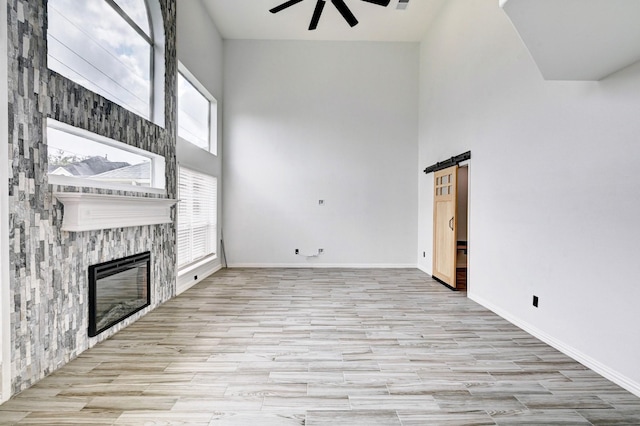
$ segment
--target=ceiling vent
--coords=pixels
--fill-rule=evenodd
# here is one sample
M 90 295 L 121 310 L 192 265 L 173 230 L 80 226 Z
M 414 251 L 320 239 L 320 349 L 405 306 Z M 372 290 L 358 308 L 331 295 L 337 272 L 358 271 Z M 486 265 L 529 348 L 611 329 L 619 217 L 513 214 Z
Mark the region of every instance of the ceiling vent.
M 397 10 L 406 10 L 408 6 L 409 0 L 399 0 L 397 7 Z

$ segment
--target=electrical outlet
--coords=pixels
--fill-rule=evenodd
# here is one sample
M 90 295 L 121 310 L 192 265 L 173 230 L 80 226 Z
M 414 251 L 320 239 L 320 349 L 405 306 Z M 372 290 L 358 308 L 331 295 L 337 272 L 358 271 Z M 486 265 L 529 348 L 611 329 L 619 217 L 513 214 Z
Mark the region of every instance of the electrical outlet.
M 426 258 L 426 252 L 423 251 L 423 258 Z
M 295 249 L 295 254 L 298 255 L 299 253 L 299 249 Z
M 538 296 L 535 296 L 534 294 L 533 299 L 533 306 L 537 308 L 539 304 L 539 300 Z
M 321 249 L 318 249 L 318 253 L 320 254 L 324 253 L 324 249 L 323 248 L 319 248 Z
M 195 275 L 194 277 L 194 281 L 198 279 L 198 275 Z
M 318 201 L 318 203 L 320 206 L 324 206 L 325 202 L 325 201 L 321 199 L 321 200 Z

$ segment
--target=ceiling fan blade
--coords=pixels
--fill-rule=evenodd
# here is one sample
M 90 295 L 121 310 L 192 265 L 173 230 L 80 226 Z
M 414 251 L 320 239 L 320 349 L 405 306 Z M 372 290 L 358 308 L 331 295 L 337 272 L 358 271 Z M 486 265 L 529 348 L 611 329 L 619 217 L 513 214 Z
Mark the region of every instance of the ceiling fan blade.
M 352 27 L 358 24 L 358 21 L 348 7 L 344 2 L 344 0 L 331 0 L 334 5 L 343 17 L 348 23 Z
M 309 28 L 309 30 L 315 30 L 317 27 L 325 5 L 325 0 L 318 0 L 315 8 Z
M 390 1 L 391 0 L 363 0 L 363 1 L 386 7 L 387 6 L 389 5 Z
M 270 10 L 271 13 L 277 13 L 289 7 L 301 2 L 302 0 L 291 0 L 271 9 Z

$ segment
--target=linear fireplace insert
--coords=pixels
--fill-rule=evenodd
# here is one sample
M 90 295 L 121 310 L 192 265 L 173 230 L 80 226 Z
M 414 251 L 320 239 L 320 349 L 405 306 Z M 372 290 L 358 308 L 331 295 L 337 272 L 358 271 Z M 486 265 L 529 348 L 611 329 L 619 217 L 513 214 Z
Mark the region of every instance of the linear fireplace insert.
M 89 324 L 88 335 L 93 337 L 113 326 L 146 307 L 150 305 L 150 251 L 136 255 L 130 256 L 120 259 L 90 266 L 89 271 Z

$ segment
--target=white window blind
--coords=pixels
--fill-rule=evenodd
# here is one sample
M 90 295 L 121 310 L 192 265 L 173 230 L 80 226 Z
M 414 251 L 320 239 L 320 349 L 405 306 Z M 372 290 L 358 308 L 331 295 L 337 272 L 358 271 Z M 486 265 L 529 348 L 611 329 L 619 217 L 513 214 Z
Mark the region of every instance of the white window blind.
M 179 166 L 179 198 L 177 235 L 178 265 L 179 269 L 189 265 L 203 258 L 216 253 L 217 203 L 217 178 Z

